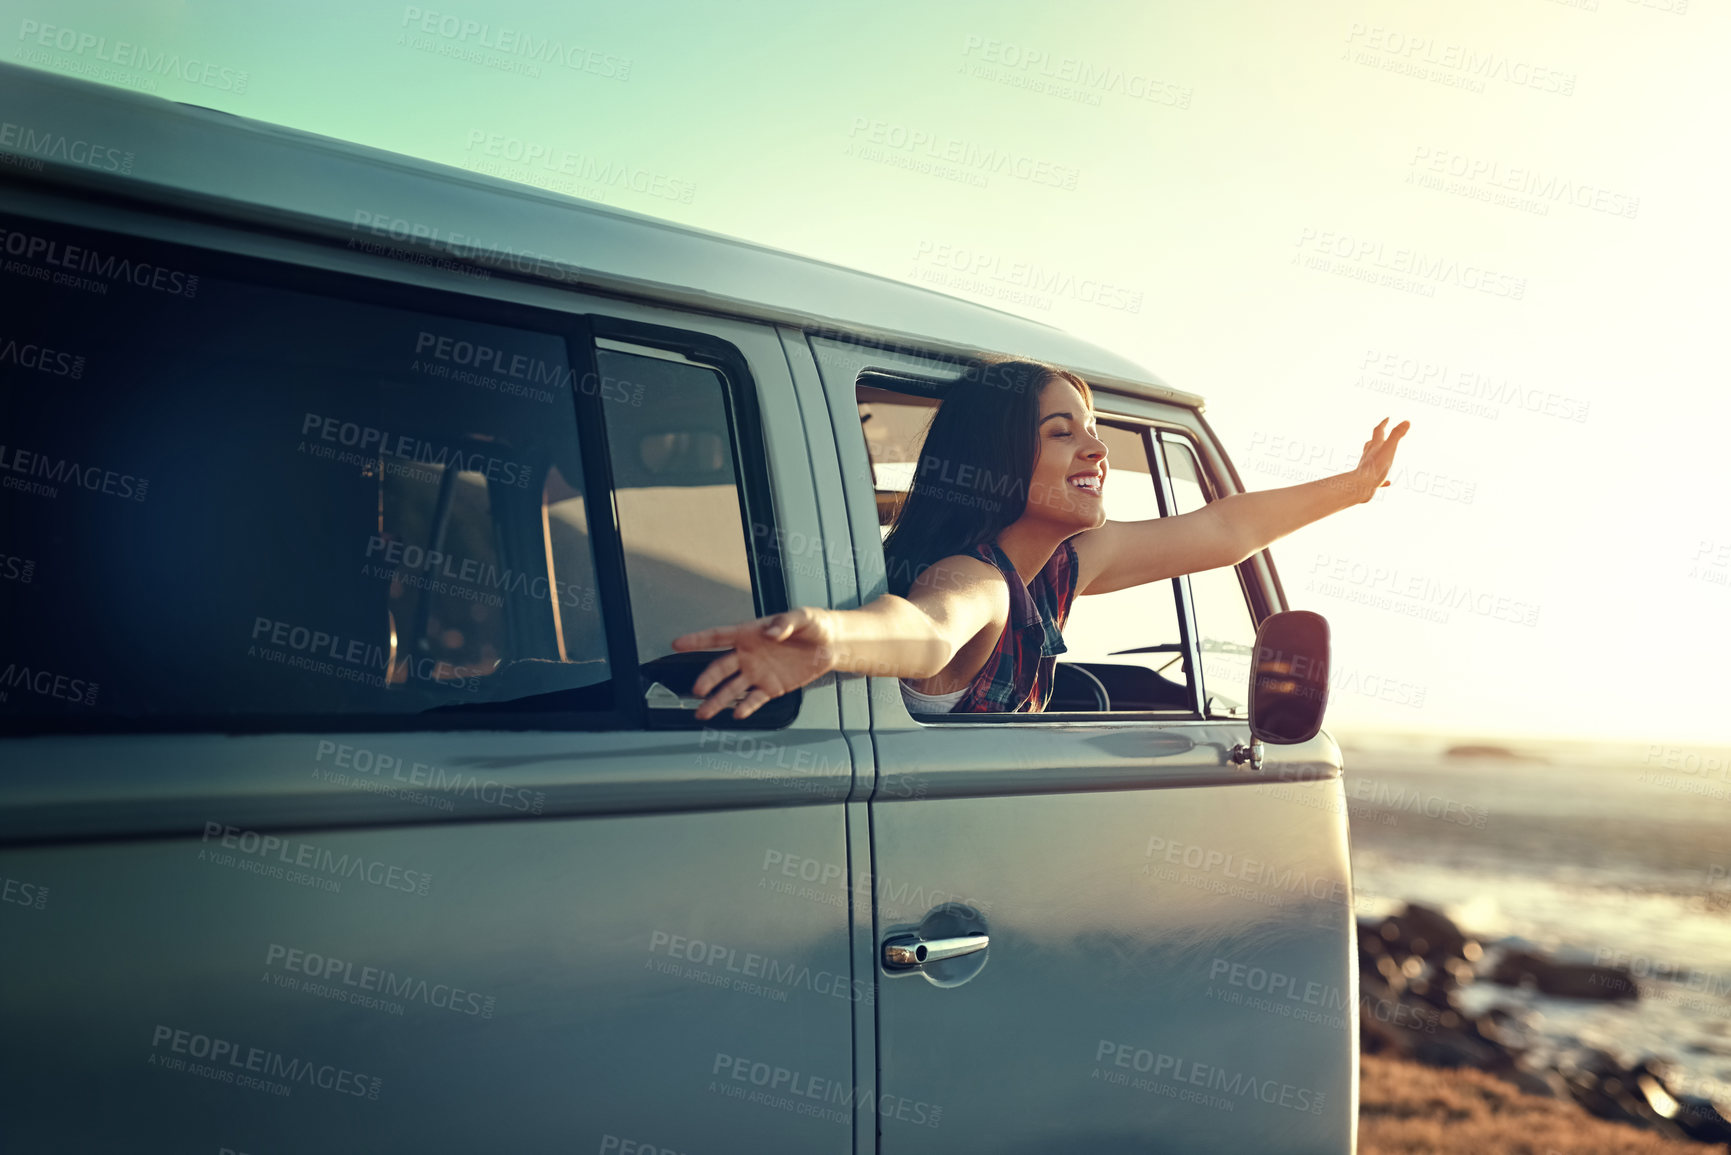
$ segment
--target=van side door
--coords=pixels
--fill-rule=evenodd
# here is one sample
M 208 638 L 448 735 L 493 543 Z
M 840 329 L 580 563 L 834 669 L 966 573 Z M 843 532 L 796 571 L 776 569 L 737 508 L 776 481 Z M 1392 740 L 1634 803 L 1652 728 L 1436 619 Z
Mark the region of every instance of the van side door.
M 910 716 L 894 679 L 873 679 L 870 696 L 878 781 L 870 808 L 877 943 L 880 1151 L 887 1153 L 1153 1150 L 1193 1152 L 1348 1152 L 1353 1142 L 1356 1106 L 1356 977 L 1347 836 L 1338 750 L 1326 734 L 1300 746 L 1271 748 L 1259 773 L 1232 755 L 1250 742 L 1246 719 L 1211 697 L 1192 584 L 1185 579 L 1078 600 L 1064 632 L 1071 649 L 1059 661 L 1094 673 L 1113 707 L 1101 712 L 1086 676 L 1064 677 L 1048 714 Z M 864 397 L 867 435 L 841 445 L 862 590 L 883 591 L 882 516 L 930 451 L 895 431 L 919 428 L 897 405 L 928 406 L 960 369 L 953 361 L 813 339 L 834 407 Z M 1095 400 L 1109 446 L 1108 517 L 1170 516 L 1177 500 L 1159 437 L 1187 426 L 1172 406 L 1100 389 Z M 1221 698 L 1245 699 L 1244 685 L 1218 686 Z
M 828 598 L 822 566 L 784 572 L 768 540 L 819 533 L 806 442 L 784 352 L 773 328 L 588 296 L 561 285 L 473 278 L 329 245 L 0 185 L 0 227 L 127 274 L 56 283 L 17 263 L 0 275 L 9 335 L 53 357 L 0 364 L 0 555 L 0 683 L 0 873 L 13 900 L 0 906 L 0 1117 L 18 1150 L 710 1151 L 845 1152 L 852 1144 L 853 985 L 847 909 L 813 896 L 804 874 L 847 869 L 843 805 L 854 779 L 830 678 L 741 723 L 696 724 L 687 694 L 697 664 L 667 646 L 675 634 Z

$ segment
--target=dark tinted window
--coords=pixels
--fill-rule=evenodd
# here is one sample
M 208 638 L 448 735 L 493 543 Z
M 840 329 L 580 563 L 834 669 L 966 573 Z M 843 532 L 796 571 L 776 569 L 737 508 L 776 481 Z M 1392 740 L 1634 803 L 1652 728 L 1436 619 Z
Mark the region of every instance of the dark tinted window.
M 563 335 L 335 295 L 338 282 L 275 284 L 265 266 L 203 266 L 191 251 L 11 220 L 1 230 L 33 239 L 0 277 L 0 717 L 399 714 L 563 693 L 560 709 L 610 708 L 610 677 L 585 504 L 569 343 Z

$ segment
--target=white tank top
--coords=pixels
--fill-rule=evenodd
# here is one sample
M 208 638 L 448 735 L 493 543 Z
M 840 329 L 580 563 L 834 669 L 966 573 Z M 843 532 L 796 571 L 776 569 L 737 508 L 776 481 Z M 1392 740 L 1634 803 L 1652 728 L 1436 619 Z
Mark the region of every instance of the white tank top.
M 938 695 L 926 694 L 911 687 L 906 679 L 898 679 L 902 697 L 910 713 L 949 713 L 967 692 L 970 687 L 966 686 L 948 693 Z

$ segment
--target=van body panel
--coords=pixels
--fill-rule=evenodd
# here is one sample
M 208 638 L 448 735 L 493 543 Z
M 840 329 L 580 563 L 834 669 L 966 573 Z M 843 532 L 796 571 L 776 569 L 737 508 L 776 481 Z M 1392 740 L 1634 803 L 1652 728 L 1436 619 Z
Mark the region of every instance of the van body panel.
M 849 743 L 816 719 L 765 735 L 743 729 L 636 732 L 468 731 L 234 735 L 197 734 L 55 735 L 4 739 L 8 765 L 0 780 L 0 840 L 16 842 L 143 835 L 199 835 L 211 820 L 254 829 L 471 821 L 744 807 L 778 807 L 842 802 L 853 787 Z M 814 716 L 830 712 L 814 701 Z
M 825 574 L 829 582 L 830 607 L 853 608 L 860 604 L 848 499 L 842 483 L 842 459 L 838 452 L 835 416 L 804 332 L 783 326 L 778 331 L 793 380 L 794 390 L 807 431 L 821 531 L 817 539 L 784 539 L 780 544 L 780 559 L 783 571 L 800 570 Z M 843 733 L 865 737 L 869 732 L 868 682 L 863 676 L 842 673 L 835 675 Z M 855 751 L 856 799 L 870 797 L 872 768 L 869 756 L 863 758 Z M 844 428 L 850 439 L 858 424 Z M 861 744 L 869 751 L 869 739 Z
M 1340 1152 L 1350 1150 L 1356 1130 L 1357 977 L 1346 809 L 1339 748 L 1325 733 L 1295 746 L 1267 746 L 1261 771 L 1230 764 L 1230 747 L 1250 739 L 1244 723 L 1200 722 L 919 722 L 883 708 L 874 725 L 880 787 L 872 805 L 879 943 L 920 930 L 954 903 L 974 910 L 990 943 L 983 968 L 955 987 L 879 967 L 880 1094 L 893 1101 L 917 1092 L 956 1133 L 884 1125 L 882 1152 L 1034 1152 L 1090 1146 L 1104 1150 Z
M 1346 927 L 1353 921 L 1340 780 L 1316 779 L 1275 786 L 1147 788 L 1143 790 L 882 801 L 873 804 L 881 939 L 915 931 L 945 903 L 972 907 L 990 941 L 984 966 L 958 986 L 941 985 L 918 973 L 880 976 L 879 1029 L 881 1094 L 913 1096 L 942 1109 L 942 1129 L 883 1125 L 882 1152 L 1047 1152 L 1056 1150 L 1337 1153 L 1349 1150 L 1355 1128 L 1356 968 Z M 1063 743 L 1033 727 L 1009 728 L 979 759 L 1012 761 Z
M 907 970 L 878 961 L 879 1098 L 882 1153 L 1113 1150 L 1350 1152 L 1356 1135 L 1357 979 L 1341 753 L 1327 733 L 1295 746 L 1264 746 L 1260 768 L 1231 760 L 1252 741 L 1245 719 L 1044 714 L 917 721 L 908 714 L 895 678 L 871 678 L 877 788 L 870 807 L 879 952 L 901 936 L 987 936 L 985 951 Z M 886 583 L 871 468 L 862 440 L 842 433 L 861 373 L 904 377 L 923 389 L 956 374 L 934 351 L 886 351 L 816 336 L 811 345 L 831 396 L 863 591 L 882 592 Z M 1200 448 L 1216 494 L 1237 491 L 1219 478 L 1224 455 L 1195 410 L 1103 387 L 1094 398 L 1099 416 L 1186 432 Z M 1197 638 L 1188 579 L 1179 579 L 1187 638 Z
M 849 915 L 852 938 L 851 958 L 854 989 L 860 996 L 853 1001 L 853 1044 L 855 1082 L 853 1152 L 857 1155 L 875 1155 L 878 1149 L 878 1120 L 879 1109 L 877 1001 L 880 993 L 878 969 L 875 962 L 878 938 L 876 906 L 872 889 L 876 875 L 871 834 L 871 807 L 862 800 L 847 803 Z M 861 735 L 861 744 L 869 749 L 869 735 Z
M 0 942 L 0 1015 L 8 1024 L 0 1077 L 9 1144 L 20 1150 L 566 1151 L 597 1148 L 608 1133 L 693 1151 L 718 1134 L 767 1150 L 849 1151 L 851 1115 L 798 1116 L 761 1100 L 772 1067 L 849 1086 L 853 1061 L 847 910 L 799 892 L 814 884 L 780 872 L 784 864 L 845 864 L 847 849 L 839 804 L 774 809 L 280 831 L 268 849 L 257 833 L 75 843 L 0 849 L 0 872 L 47 888 L 46 908 L 10 915 Z
M 1228 761 L 1232 747 L 1248 737 L 1242 726 L 1220 718 L 1207 723 L 1160 721 L 1104 721 L 1078 716 L 1072 721 L 931 722 L 909 731 L 886 719 L 876 729 L 876 751 L 881 763 L 878 798 L 948 798 L 1187 787 L 1221 787 L 1236 790 L 1248 784 L 1339 779 L 1341 762 L 1332 741 L 1325 734 L 1291 747 L 1267 748 L 1260 772 Z
M 646 729 L 365 730 L 335 717 L 329 730 L 5 735 L 0 738 L 0 870 L 47 900 L 0 932 L 0 1012 L 10 1028 L 0 1064 L 0 1107 L 12 1142 L 33 1149 L 565 1150 L 598 1147 L 609 1135 L 688 1150 L 721 1133 L 763 1150 L 848 1151 L 853 1147 L 856 1016 L 873 988 L 857 981 L 855 951 L 871 948 L 850 898 L 847 798 L 855 780 L 833 676 L 804 688 L 792 722 L 771 733 L 736 724 Z M 773 327 L 501 279 L 456 278 L 400 261 L 80 199 L 0 181 L 0 212 L 524 305 L 653 325 L 729 343 L 749 370 L 763 441 L 742 464 L 766 472 L 776 528 L 785 536 L 822 537 L 812 458 L 785 351 Z M 822 605 L 831 598 L 828 573 L 810 566 L 783 574 L 791 601 Z M 785 1091 L 822 1089 L 811 1110 L 790 1110 Z

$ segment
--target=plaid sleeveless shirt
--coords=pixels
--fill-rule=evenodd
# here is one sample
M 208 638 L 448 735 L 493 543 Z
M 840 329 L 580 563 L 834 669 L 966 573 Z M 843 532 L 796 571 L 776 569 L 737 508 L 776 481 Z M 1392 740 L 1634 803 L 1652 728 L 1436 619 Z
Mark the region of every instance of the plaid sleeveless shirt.
M 1009 588 L 1009 619 L 987 661 L 950 712 L 1041 712 L 1051 697 L 1056 656 L 1068 651 L 1059 629 L 1067 619 L 1074 597 L 1079 562 L 1072 542 L 1066 539 L 1032 582 L 1024 584 L 1009 557 L 993 542 L 982 543 L 969 553 L 998 567 Z

